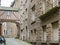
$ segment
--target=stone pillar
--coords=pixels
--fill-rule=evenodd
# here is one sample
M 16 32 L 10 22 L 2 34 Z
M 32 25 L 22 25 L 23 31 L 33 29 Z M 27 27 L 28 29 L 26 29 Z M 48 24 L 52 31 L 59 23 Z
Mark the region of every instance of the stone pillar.
M 59 28 L 59 45 L 60 45 L 60 18 L 58 22 Z M 59 10 L 59 19 L 60 17 L 60 8 Z M 58 0 L 59 2 L 59 8 L 60 6 L 60 0 Z
M 17 13 L 19 13 L 18 17 L 19 15 L 19 20 L 17 26 L 18 26 L 19 34 L 20 32 L 19 37 L 20 35 L 19 39 L 21 39 L 21 12 L 19 7 L 19 12 Z
M 52 29 L 52 25 L 51 24 L 47 24 L 46 28 L 47 36 L 47 45 L 51 45 L 48 43 L 52 41 L 52 33 L 53 33 Z
M 36 23 L 37 21 L 37 29 L 38 27 L 37 32 L 37 38 L 36 45 L 41 45 L 41 44 L 43 40 L 43 32 L 42 28 L 41 21 L 40 19 L 37 19 Z
M 31 30 L 30 32 L 31 20 L 30 21 L 31 18 L 31 12 L 30 11 L 31 7 L 30 6 L 31 0 L 28 0 L 27 11 L 27 41 L 30 41 L 30 34 Z
M 58 21 L 59 29 L 59 45 L 60 45 L 60 20 Z
M 36 2 L 35 7 L 36 5 L 35 9 L 36 9 L 35 13 L 37 26 L 37 30 L 36 33 L 37 31 L 37 36 L 36 41 L 37 39 L 36 44 L 37 45 L 41 45 L 41 44 L 43 40 L 43 32 L 41 23 L 41 19 L 37 18 L 42 15 L 42 11 L 43 7 L 42 4 L 43 6 L 42 0 L 36 0 Z
M 16 24 L 18 32 L 17 33 L 17 38 L 20 38 L 21 33 L 20 30 L 21 32 L 20 28 L 20 24 Z

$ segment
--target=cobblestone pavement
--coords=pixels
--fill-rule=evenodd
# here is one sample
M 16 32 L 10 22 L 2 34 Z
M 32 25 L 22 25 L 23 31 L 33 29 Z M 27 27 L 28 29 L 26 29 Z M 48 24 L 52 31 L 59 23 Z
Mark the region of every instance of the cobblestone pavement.
M 6 38 L 6 45 L 32 45 L 28 43 L 20 40 L 18 39 L 10 38 Z M 5 44 L 0 44 L 3 45 Z

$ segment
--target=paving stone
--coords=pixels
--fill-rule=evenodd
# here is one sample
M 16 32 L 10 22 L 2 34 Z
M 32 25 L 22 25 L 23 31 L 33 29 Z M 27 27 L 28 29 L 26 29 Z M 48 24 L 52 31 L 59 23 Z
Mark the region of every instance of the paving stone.
M 6 45 L 31 45 L 31 44 L 18 39 L 10 38 L 6 38 Z

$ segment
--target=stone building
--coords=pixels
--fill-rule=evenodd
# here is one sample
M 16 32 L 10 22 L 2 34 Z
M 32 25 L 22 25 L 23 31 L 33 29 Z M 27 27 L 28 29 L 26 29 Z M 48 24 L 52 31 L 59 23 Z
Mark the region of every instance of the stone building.
M 60 4 L 60 0 L 18 0 L 16 1 L 14 6 L 19 7 L 20 23 L 20 29 L 21 27 L 20 34 L 20 39 L 31 42 L 32 44 L 41 45 L 39 44 L 46 45 L 51 45 L 49 44 L 54 45 L 52 44 L 56 45 L 60 45 L 60 6 L 59 8 Z M 19 3 L 18 4 L 18 2 L 19 2 Z
M 45 0 L 45 1 L 43 1 L 44 3 L 41 4 L 44 4 L 43 8 L 45 10 L 45 12 L 44 11 L 42 15 L 39 16 L 40 19 L 40 30 L 37 30 L 37 44 L 36 45 L 44 44 L 44 45 L 59 45 L 60 43 L 59 41 L 60 39 L 59 38 L 60 38 L 60 36 L 59 36 L 60 34 L 59 34 L 59 18 L 60 18 L 59 14 L 60 15 L 60 11 L 59 10 L 60 10 L 59 4 L 60 5 L 59 3 L 60 3 L 60 1 L 59 0 Z M 40 31 L 40 33 L 38 33 Z M 46 2 L 46 3 L 45 3 Z M 45 8 L 45 9 L 44 8 Z M 39 21 L 38 21 L 39 22 Z
M 37 35 L 36 31 L 38 30 L 38 27 L 40 27 L 40 24 L 39 26 L 40 22 L 38 23 L 37 19 L 38 20 L 40 19 L 38 17 L 43 14 L 43 11 L 46 12 L 43 10 L 41 8 L 41 12 L 38 8 L 39 5 L 38 4 L 39 1 L 37 0 L 18 0 L 16 1 L 14 6 L 19 7 L 20 11 L 19 10 L 20 18 L 20 29 L 21 27 L 20 35 L 20 39 L 31 42 L 31 43 L 35 43 L 36 41 Z M 19 3 L 18 4 L 18 2 L 19 2 Z M 37 11 L 38 11 L 38 12 L 37 13 Z M 41 13 L 38 13 L 39 12 Z M 40 15 L 37 15 L 38 14 Z M 36 21 L 37 21 L 37 22 L 36 23 Z M 39 29 L 39 30 L 40 30 L 41 29 Z M 34 39 L 33 40 L 33 38 L 34 38 Z
M 18 15 L 17 13 L 16 14 L 14 12 L 9 12 L 9 11 L 0 11 L 0 35 L 6 36 L 5 37 L 16 37 L 19 29 L 18 29 L 18 24 L 15 21 L 12 22 L 12 20 L 19 20 L 16 18 L 16 15 Z M 8 15 L 8 12 L 9 12 L 9 15 Z M 19 16 L 17 16 L 18 18 Z M 15 15 L 14 15 L 15 14 Z
M 19 35 L 21 40 L 27 41 L 33 44 L 34 45 L 60 45 L 60 0 L 15 0 L 13 7 L 19 8 L 18 14 L 17 14 L 19 19 L 21 20 L 19 20 L 20 22 L 19 21 L 20 25 L 19 24 L 20 28 L 19 26 L 20 30 L 18 32 L 21 34 Z M 9 22 L 9 24 L 7 23 L 9 26 L 10 24 Z M 15 26 L 17 25 L 12 25 Z
M 11 7 L 1 7 L 1 0 L 0 0 L 0 37 L 1 35 L 4 35 L 5 37 L 17 37 L 18 34 L 18 31 L 19 29 L 18 28 L 19 28 L 19 24 L 17 22 L 19 20 L 18 12 L 17 11 L 15 11 L 16 9 L 15 8 L 14 9 L 12 7 L 13 6 L 15 1 L 14 2 L 13 1 Z M 14 11 L 13 11 L 14 10 Z M 12 21 L 13 21 L 13 22 Z

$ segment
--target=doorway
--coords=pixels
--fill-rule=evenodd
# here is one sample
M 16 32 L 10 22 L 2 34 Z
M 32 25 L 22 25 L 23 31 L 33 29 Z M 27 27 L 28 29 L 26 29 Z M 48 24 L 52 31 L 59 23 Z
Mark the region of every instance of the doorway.
M 0 24 L 0 37 L 2 34 L 2 24 Z

